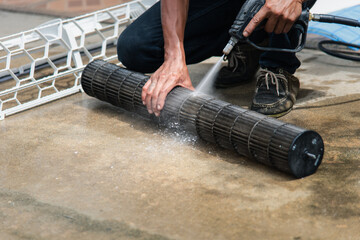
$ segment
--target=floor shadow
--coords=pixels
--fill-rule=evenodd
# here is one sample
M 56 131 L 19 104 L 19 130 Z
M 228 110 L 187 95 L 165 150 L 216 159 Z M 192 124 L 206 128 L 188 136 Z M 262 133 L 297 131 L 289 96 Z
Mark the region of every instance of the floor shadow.
M 302 88 L 300 88 L 300 90 L 298 94 L 296 103 L 301 104 L 301 103 L 305 103 L 312 100 L 324 97 L 327 95 L 326 92 L 318 90 Z

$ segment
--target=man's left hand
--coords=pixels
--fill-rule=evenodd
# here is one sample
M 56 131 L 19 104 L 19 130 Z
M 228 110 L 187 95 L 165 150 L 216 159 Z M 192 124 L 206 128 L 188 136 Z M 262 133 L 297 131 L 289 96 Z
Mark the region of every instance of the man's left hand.
M 296 20 L 298 19 L 301 14 L 302 10 L 302 4 L 303 0 L 266 0 L 265 4 L 253 18 L 249 23 L 242 34 L 246 37 L 250 36 L 255 29 L 263 20 L 268 19 L 265 26 L 265 31 L 269 33 L 275 32 L 275 34 L 288 33 Z

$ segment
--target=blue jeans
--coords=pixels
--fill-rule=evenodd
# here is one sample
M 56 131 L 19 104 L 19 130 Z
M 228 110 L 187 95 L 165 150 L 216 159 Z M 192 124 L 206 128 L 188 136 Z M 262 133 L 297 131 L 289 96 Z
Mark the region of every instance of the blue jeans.
M 230 37 L 228 31 L 245 0 L 190 0 L 189 6 L 188 17 L 185 28 L 184 41 L 184 46 L 187 64 L 193 64 L 198 63 L 212 56 L 222 56 L 222 51 Z M 117 50 L 118 54 L 118 59 L 128 68 L 135 71 L 146 73 L 150 73 L 156 71 L 162 64 L 164 60 L 164 41 L 161 23 L 160 2 L 158 2 L 137 19 L 123 31 L 118 40 Z M 300 65 L 300 62 L 294 53 L 274 52 L 264 52 L 260 57 L 259 62 L 262 67 L 282 68 L 293 74 Z M 272 34 L 270 40 L 270 46 L 287 48 L 293 44 L 285 33 L 278 35 Z M 313 5 L 316 0 L 309 0 L 307 4 Z

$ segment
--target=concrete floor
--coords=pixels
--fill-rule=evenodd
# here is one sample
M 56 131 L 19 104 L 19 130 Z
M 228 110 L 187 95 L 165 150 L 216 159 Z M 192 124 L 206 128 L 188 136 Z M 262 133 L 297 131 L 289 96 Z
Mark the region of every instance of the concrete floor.
M 302 88 L 295 109 L 280 120 L 318 131 L 324 139 L 326 151 L 323 162 L 317 173 L 309 177 L 296 180 L 289 176 L 239 156 L 230 151 L 220 149 L 177 132 L 159 128 L 132 114 L 80 93 L 12 116 L 0 122 L 1 153 L 0 166 L 0 239 L 211 239 L 360 239 L 360 107 L 360 70 L 358 63 L 339 60 L 315 51 L 306 50 L 299 54 L 303 64 L 297 73 L 301 80 Z M 251 102 L 254 82 L 236 88 L 211 92 L 220 98 L 245 107 Z M 203 63 L 189 67 L 195 85 L 217 59 L 211 59 Z

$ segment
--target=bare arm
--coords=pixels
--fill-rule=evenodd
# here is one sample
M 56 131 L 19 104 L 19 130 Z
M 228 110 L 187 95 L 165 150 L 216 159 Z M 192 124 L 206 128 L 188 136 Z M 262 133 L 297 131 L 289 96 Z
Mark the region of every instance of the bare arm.
M 254 30 L 264 19 L 268 19 L 268 20 L 265 26 L 265 30 L 270 33 L 273 32 L 277 34 L 285 33 L 289 32 L 294 23 L 298 18 L 301 14 L 302 8 L 302 3 L 307 0 L 266 0 L 265 4 L 253 18 L 249 23 L 242 34 L 247 38 Z
M 161 66 L 151 77 L 148 82 L 143 86 L 142 99 L 150 114 L 154 113 L 156 116 L 160 116 L 160 110 L 163 108 L 165 99 L 168 93 L 177 85 L 191 89 L 193 89 L 186 64 L 185 58 L 184 45 L 183 45 L 185 25 L 186 24 L 189 2 L 189 0 L 161 0 L 161 17 L 164 40 L 164 62 Z

